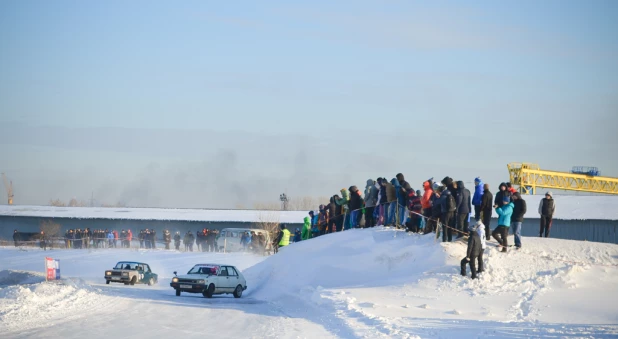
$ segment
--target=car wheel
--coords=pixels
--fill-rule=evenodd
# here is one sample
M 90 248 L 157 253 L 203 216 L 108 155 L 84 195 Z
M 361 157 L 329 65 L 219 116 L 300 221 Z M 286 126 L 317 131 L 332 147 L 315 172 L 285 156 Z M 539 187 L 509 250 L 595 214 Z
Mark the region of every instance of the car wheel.
M 153 286 L 155 283 L 154 279 L 152 278 L 151 277 L 148 281 L 148 285 L 151 286 Z
M 208 287 L 203 293 L 203 296 L 207 298 L 212 298 L 213 295 L 215 290 L 215 285 L 211 283 Z
M 181 294 L 181 290 L 180 289 L 176 289 L 176 294 L 175 292 L 176 296 L 180 296 Z
M 131 285 L 135 285 L 137 278 L 136 280 L 136 276 L 135 276 L 131 279 L 130 284 Z
M 243 287 L 240 285 L 238 285 L 235 290 L 233 294 L 235 298 L 241 298 L 243 291 Z
M 110 280 L 106 280 L 106 284 L 110 284 Z

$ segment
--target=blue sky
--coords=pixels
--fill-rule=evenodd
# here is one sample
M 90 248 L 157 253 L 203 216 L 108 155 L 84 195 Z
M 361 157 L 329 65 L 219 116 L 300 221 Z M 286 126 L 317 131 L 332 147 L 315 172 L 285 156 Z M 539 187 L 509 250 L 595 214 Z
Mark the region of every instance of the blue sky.
M 2 1 L 0 11 L 0 124 L 32 126 L 24 134 L 34 133 L 39 126 L 87 131 L 103 127 L 157 131 L 162 135 L 173 130 L 228 131 L 244 141 L 249 133 L 266 136 L 299 137 L 312 158 L 319 157 L 311 151 L 327 142 L 323 157 L 345 154 L 345 164 L 335 164 L 314 174 L 331 173 L 351 182 L 329 182 L 311 194 L 329 195 L 332 188 L 364 183 L 366 176 L 376 177 L 407 170 L 417 182 L 434 175 L 467 176 L 486 171 L 495 185 L 505 177 L 507 161 L 532 161 L 550 169 L 565 170 L 574 165 L 597 165 L 609 175 L 618 176 L 618 160 L 605 156 L 618 148 L 615 132 L 618 112 L 618 3 L 614 1 L 429 1 L 306 1 L 290 3 L 285 1 L 241 2 L 189 1 L 174 3 L 155 1 Z M 136 148 L 129 157 L 117 149 L 107 149 L 104 158 L 99 148 L 72 150 L 71 141 L 50 147 L 44 140 L 34 145 L 2 140 L 0 154 L 22 183 L 40 174 L 41 162 L 63 174 L 90 168 L 105 168 L 85 191 L 96 190 L 107 177 L 125 183 L 153 163 L 178 169 L 194 160 L 191 155 L 176 157 Z M 380 159 L 372 171 L 351 170 L 348 165 L 360 157 Z M 207 148 L 237 151 L 250 146 L 213 143 Z M 275 168 L 262 170 L 285 176 L 291 165 L 284 160 Z M 45 195 L 84 195 L 79 186 L 74 194 L 60 188 L 50 188 Z M 239 155 L 243 176 L 251 176 L 249 159 Z M 74 173 L 52 179 L 65 184 Z M 122 171 L 105 164 L 123 162 Z M 448 158 L 435 154 L 451 148 Z M 296 155 L 299 148 L 285 150 Z

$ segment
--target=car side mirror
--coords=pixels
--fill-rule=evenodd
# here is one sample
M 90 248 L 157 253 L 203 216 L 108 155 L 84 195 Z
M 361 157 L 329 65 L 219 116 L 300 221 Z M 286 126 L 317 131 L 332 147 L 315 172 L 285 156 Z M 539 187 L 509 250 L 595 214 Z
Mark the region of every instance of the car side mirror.
M 177 275 L 177 271 L 175 271 L 172 273 L 176 276 Z

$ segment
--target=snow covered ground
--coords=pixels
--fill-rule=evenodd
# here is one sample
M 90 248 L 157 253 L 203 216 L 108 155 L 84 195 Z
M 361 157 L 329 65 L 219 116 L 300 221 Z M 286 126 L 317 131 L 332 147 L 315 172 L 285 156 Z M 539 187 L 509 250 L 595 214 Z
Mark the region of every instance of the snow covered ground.
M 352 230 L 290 245 L 275 256 L 263 257 L 246 254 L 184 253 L 161 250 L 64 250 L 44 251 L 37 249 L 0 248 L 0 332 L 11 337 L 145 337 L 149 336 L 245 338 L 402 338 L 555 337 L 617 337 L 618 331 L 618 245 L 550 239 L 524 238 L 524 249 L 503 254 L 491 245 L 486 251 L 486 270 L 476 282 L 459 275 L 459 262 L 465 255 L 465 244 L 458 242 L 446 244 L 436 243 L 432 236 L 413 235 L 390 229 L 377 228 L 365 230 Z M 234 264 L 244 272 L 249 287 L 241 299 L 225 296 L 206 299 L 199 295 L 184 294 L 177 298 L 169 285 L 173 270 L 187 271 L 194 263 L 217 262 Z M 159 285 L 150 287 L 143 285 L 128 286 L 103 284 L 103 272 L 121 260 L 138 260 L 147 262 L 160 277 Z M 60 259 L 63 280 L 59 282 L 43 282 L 43 258 L 47 255 Z

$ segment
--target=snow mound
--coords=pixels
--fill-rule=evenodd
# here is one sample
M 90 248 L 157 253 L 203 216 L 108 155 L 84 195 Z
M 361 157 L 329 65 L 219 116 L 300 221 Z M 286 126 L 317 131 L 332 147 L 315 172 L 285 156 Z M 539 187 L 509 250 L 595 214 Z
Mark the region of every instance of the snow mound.
M 33 284 L 42 282 L 46 280 L 45 274 L 38 272 L 23 271 L 11 270 L 2 270 L 0 273 L 0 287 L 4 287 L 8 286 L 24 284 Z
M 542 238 L 524 238 L 524 247 L 520 251 L 510 247 L 507 253 L 499 252 L 494 241 L 489 242 L 484 255 L 485 270 L 477 280 L 470 279 L 470 267 L 466 277 L 460 275 L 460 260 L 466 256 L 467 243 L 462 241 L 443 243 L 436 241 L 434 235 L 409 234 L 399 230 L 378 227 L 370 229 L 347 231 L 293 244 L 244 272 L 249 286 L 247 293 L 250 297 L 267 300 L 288 317 L 300 317 L 324 324 L 325 328 L 341 337 L 374 337 L 397 338 L 427 337 L 546 336 L 569 336 L 575 334 L 603 337 L 618 335 L 618 306 L 611 301 L 618 299 L 618 245 Z
M 247 294 L 256 298 L 271 299 L 288 294 L 295 294 L 301 291 L 329 288 L 381 286 L 405 282 L 438 265 L 443 265 L 446 258 L 445 251 L 434 243 L 432 236 L 421 237 L 379 227 L 373 230 L 353 230 L 330 235 L 294 244 L 280 250 L 278 254 L 250 268 L 243 273 L 247 279 L 249 287 Z
M 101 296 L 91 287 L 80 280 L 65 280 L 45 282 L 45 277 L 36 272 L 16 271 L 0 271 L 0 278 L 6 287 L 0 288 L 0 322 L 8 332 L 17 331 L 22 331 L 40 326 L 43 321 L 48 325 L 53 324 L 55 320 L 65 321 L 74 317 L 78 317 L 91 310 L 100 306 Z

